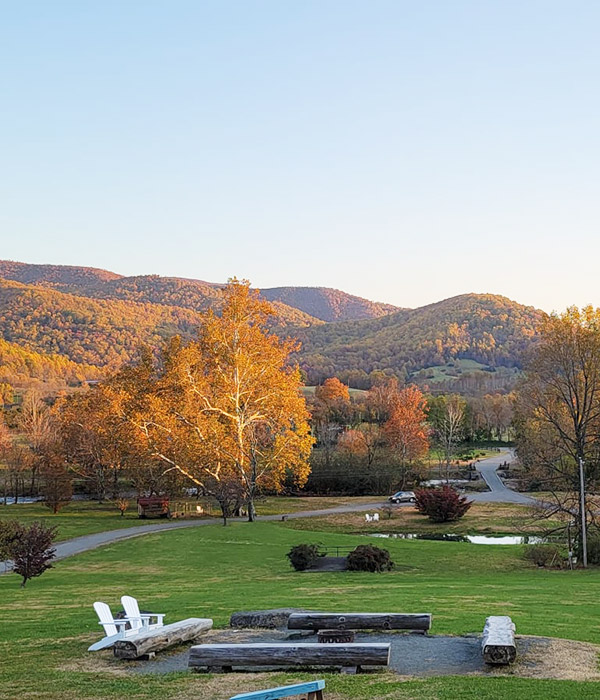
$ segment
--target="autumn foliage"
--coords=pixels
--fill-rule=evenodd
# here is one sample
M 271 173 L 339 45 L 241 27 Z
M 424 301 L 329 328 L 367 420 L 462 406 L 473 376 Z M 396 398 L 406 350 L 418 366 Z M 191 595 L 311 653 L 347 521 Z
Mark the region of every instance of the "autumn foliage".
M 386 437 L 389 443 L 398 453 L 403 463 L 420 458 L 426 455 L 429 448 L 428 431 L 426 426 L 427 412 L 427 405 L 425 397 L 418 387 L 411 385 L 400 390 L 390 398 L 389 417 L 383 428 Z
M 421 513 L 428 516 L 431 521 L 437 523 L 453 521 L 460 519 L 469 509 L 473 502 L 467 500 L 467 496 L 462 496 L 454 489 L 446 485 L 439 488 L 419 489 L 415 491 L 416 500 L 415 507 Z
M 0 524 L 0 551 L 4 550 L 13 563 L 13 571 L 22 577 L 22 588 L 32 578 L 39 576 L 45 571 L 52 567 L 52 561 L 55 556 L 55 550 L 52 545 L 56 536 L 57 527 L 47 527 L 41 522 L 34 522 L 29 525 L 14 521 L 6 521 Z
M 108 385 L 118 399 L 118 414 L 133 430 L 137 448 L 145 451 L 150 463 L 161 464 L 164 472 L 175 472 L 224 503 L 230 501 L 230 494 L 242 488 L 250 519 L 254 519 L 254 500 L 260 488 L 278 492 L 287 478 L 302 487 L 309 474 L 308 458 L 312 444 L 305 401 L 300 392 L 301 381 L 298 369 L 288 363 L 288 356 L 296 345 L 291 341 L 283 341 L 268 331 L 267 323 L 274 310 L 245 282 L 232 280 L 224 292 L 225 301 L 220 316 L 210 310 L 203 315 L 197 339 L 186 343 L 176 337 L 166 344 L 159 364 L 147 352 L 137 366 L 126 368 L 109 381 Z

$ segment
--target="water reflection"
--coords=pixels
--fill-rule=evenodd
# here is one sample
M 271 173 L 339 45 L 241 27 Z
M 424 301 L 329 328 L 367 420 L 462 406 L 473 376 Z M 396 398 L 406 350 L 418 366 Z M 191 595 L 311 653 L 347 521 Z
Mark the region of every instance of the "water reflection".
M 475 544 L 494 545 L 508 545 L 539 544 L 548 541 L 543 537 L 527 535 L 521 536 L 495 536 L 473 535 L 462 535 L 451 533 L 427 533 L 423 534 L 411 533 L 374 533 L 370 536 L 381 538 L 392 538 L 412 540 L 426 540 L 456 542 L 467 542 Z
M 25 497 L 19 496 L 18 498 L 17 505 L 35 503 L 40 501 L 43 499 L 40 497 Z M 15 501 L 14 497 L 9 497 L 0 497 L 0 505 L 14 505 Z

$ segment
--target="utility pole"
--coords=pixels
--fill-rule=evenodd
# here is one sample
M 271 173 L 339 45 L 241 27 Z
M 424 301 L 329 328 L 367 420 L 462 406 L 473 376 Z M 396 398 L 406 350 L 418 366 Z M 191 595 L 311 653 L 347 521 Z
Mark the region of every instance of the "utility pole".
M 585 489 L 584 466 L 584 461 L 580 456 L 579 461 L 580 489 L 580 503 L 581 525 L 583 567 L 587 568 L 588 563 L 587 556 L 587 529 L 586 522 L 585 499 Z

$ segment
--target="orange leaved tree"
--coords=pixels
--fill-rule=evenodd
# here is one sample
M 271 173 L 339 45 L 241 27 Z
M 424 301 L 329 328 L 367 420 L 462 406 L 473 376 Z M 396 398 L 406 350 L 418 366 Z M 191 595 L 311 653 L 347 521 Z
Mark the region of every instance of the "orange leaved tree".
M 429 442 L 426 421 L 427 416 L 426 407 L 426 399 L 418 387 L 411 385 L 397 392 L 390 410 L 390 416 L 383 428 L 385 437 L 392 448 L 396 450 L 400 458 L 402 469 L 410 462 L 426 455 L 429 448 Z
M 136 427 L 138 436 L 153 459 L 162 463 L 167 471 L 174 470 L 215 496 L 242 488 L 247 502 L 249 521 L 255 518 L 254 502 L 259 488 L 279 491 L 288 476 L 299 485 L 304 485 L 310 471 L 308 460 L 312 444 L 305 401 L 300 391 L 301 381 L 299 369 L 288 364 L 288 355 L 297 348 L 292 341 L 283 341 L 267 330 L 267 319 L 274 311 L 248 284 L 234 279 L 226 286 L 224 303 L 219 316 L 211 310 L 205 312 L 197 340 L 183 344 L 177 337 L 167 344 L 160 363 L 156 365 L 148 354 L 138 366 L 124 370 L 113 379 L 113 386 L 122 390 L 122 416 Z

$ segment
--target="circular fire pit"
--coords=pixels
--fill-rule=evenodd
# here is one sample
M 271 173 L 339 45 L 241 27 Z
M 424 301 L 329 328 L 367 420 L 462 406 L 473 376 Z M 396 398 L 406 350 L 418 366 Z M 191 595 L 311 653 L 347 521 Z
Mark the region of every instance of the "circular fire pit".
M 319 643 L 347 643 L 354 642 L 355 636 L 354 631 L 348 630 L 320 630 L 318 632 L 317 639 Z

